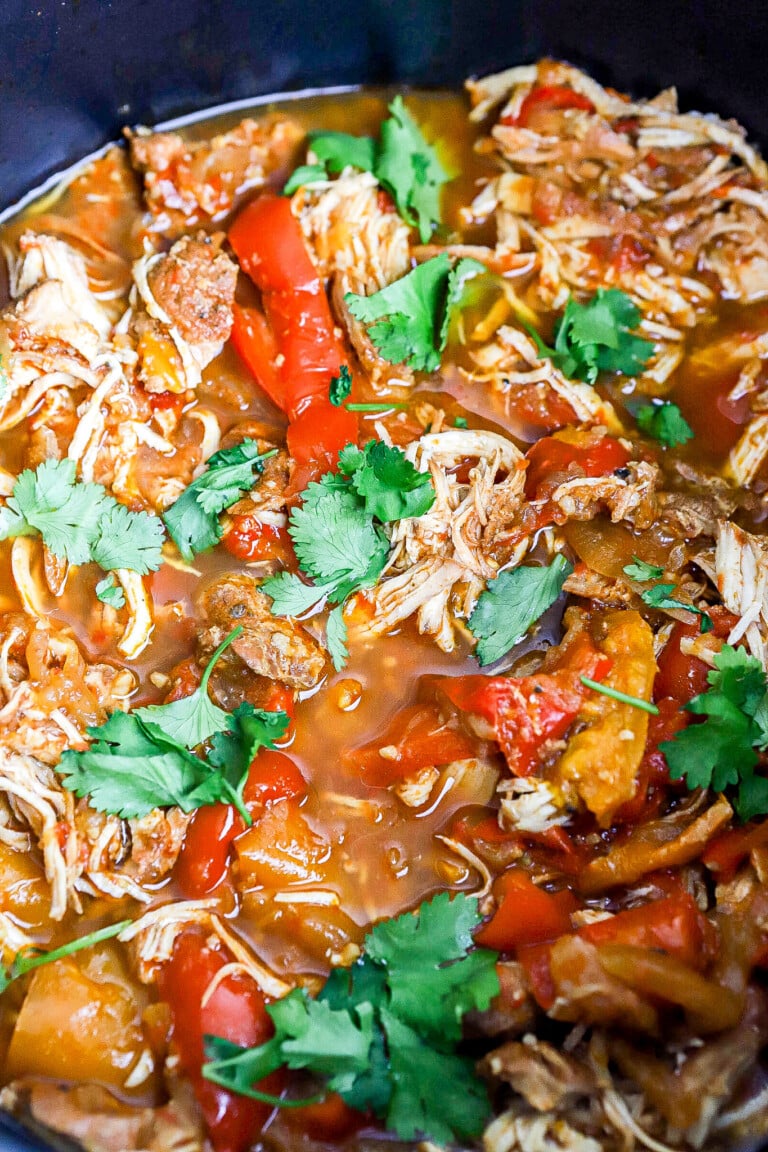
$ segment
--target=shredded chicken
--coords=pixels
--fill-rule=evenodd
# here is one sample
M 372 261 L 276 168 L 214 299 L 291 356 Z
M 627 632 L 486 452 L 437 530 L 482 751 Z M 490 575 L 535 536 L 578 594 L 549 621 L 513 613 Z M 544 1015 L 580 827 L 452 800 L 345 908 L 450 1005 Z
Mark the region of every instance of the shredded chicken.
M 200 384 L 202 370 L 218 355 L 230 334 L 237 267 L 220 248 L 220 241 L 201 235 L 194 239 L 185 237 L 177 242 L 166 255 L 143 255 L 134 266 L 135 294 L 132 324 L 139 352 L 138 377 L 150 392 L 183 392 Z
M 398 521 L 391 535 L 391 550 L 384 578 L 373 591 L 374 617 L 367 630 L 369 636 L 381 635 L 415 613 L 420 631 L 434 636 L 444 652 L 455 649 L 453 612 L 466 619 L 486 581 L 497 573 L 500 561 L 490 551 L 500 524 L 509 521 L 522 504 L 524 480 L 522 455 L 512 442 L 494 433 L 456 430 L 427 434 L 407 447 L 406 456 L 418 469 L 430 471 L 437 498 L 429 512 L 418 518 Z M 528 547 L 525 539 L 505 556 L 506 565 L 519 563 Z M 450 469 L 463 461 L 474 461 L 466 482 L 459 481 Z
M 718 535 L 715 562 L 717 586 L 725 606 L 740 618 L 728 637 L 728 643 L 733 644 L 743 638 L 754 655 L 768 671 L 768 550 L 762 538 L 746 532 L 730 521 L 721 521 L 718 526 Z

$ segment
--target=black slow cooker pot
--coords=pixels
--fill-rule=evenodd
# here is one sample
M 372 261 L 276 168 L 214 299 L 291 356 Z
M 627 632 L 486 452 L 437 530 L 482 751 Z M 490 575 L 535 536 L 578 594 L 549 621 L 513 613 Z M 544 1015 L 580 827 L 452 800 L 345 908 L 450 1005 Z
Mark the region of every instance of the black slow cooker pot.
M 283 91 L 343 85 L 397 83 L 420 86 L 459 86 L 464 78 L 551 55 L 587 68 L 601 81 L 642 96 L 674 84 L 679 90 L 681 106 L 735 117 L 768 150 L 768 104 L 765 98 L 768 39 L 767 0 L 394 0 L 26 0 L 0 0 L 0 212 L 83 156 L 116 138 L 125 124 L 148 124 L 229 101 Z M 52 1145 L 29 1142 L 18 1125 L 0 1112 L 0 1151 L 33 1152 Z M 76 1147 L 58 1137 L 56 1148 Z

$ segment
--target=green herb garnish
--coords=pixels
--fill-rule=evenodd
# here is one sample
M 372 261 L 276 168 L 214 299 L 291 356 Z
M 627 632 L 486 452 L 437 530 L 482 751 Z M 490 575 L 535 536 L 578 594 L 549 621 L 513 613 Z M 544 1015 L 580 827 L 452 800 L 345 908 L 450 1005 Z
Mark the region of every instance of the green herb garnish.
M 689 788 L 710 788 L 718 792 L 735 790 L 734 807 L 743 822 L 768 812 L 768 778 L 755 774 L 759 752 L 768 748 L 768 681 L 759 660 L 740 649 L 726 645 L 713 657 L 715 666 L 708 674 L 709 689 L 692 699 L 685 707 L 691 714 L 707 717 L 703 722 L 694 724 L 675 734 L 672 740 L 660 743 L 659 748 L 666 757 L 672 780 L 684 779 Z
M 499 660 L 521 640 L 531 626 L 557 599 L 566 580 L 573 570 L 572 564 L 559 553 L 549 566 L 524 566 L 504 572 L 488 583 L 487 588 L 480 596 L 468 623 L 470 630 L 477 640 L 476 654 L 481 665 L 491 664 Z
M 444 252 L 417 267 L 403 277 L 368 297 L 347 292 L 345 300 L 353 316 L 366 325 L 370 339 L 383 358 L 394 364 L 404 363 L 415 369 L 431 372 L 439 367 L 442 352 L 446 345 L 451 314 L 459 305 L 467 280 L 487 271 L 477 260 L 463 258 L 452 267 L 450 257 Z
M 93 808 L 125 818 L 141 818 L 156 808 L 177 806 L 187 813 L 205 805 L 220 802 L 235 804 L 248 825 L 251 820 L 242 800 L 242 791 L 250 764 L 260 747 L 271 748 L 287 729 L 290 718 L 283 712 L 265 712 L 245 703 L 229 714 L 211 702 L 206 691 L 210 673 L 225 648 L 243 631 L 238 626 L 211 656 L 198 689 L 190 696 L 171 703 L 140 708 L 131 713 L 113 712 L 104 724 L 86 729 L 93 743 L 86 751 L 65 750 L 58 767 L 66 787 L 79 796 L 87 796 Z M 212 738 L 212 747 L 207 761 L 191 751 Z
M 600 372 L 620 372 L 627 376 L 636 376 L 641 372 L 653 354 L 653 343 L 631 333 L 641 321 L 641 312 L 626 294 L 618 289 L 601 289 L 585 304 L 580 304 L 571 296 L 556 327 L 554 349 L 547 346 L 534 329 L 529 328 L 541 355 L 551 359 L 566 377 L 594 383 Z
M 440 221 L 440 195 L 442 186 L 453 178 L 443 166 L 434 147 L 425 139 L 418 125 L 398 94 L 388 107 L 390 117 L 382 123 L 380 142 L 340 132 L 313 132 L 309 134 L 309 145 L 319 163 L 301 166 L 294 172 L 283 191 L 290 196 L 301 185 L 325 178 L 328 172 L 338 173 L 348 166 L 371 172 L 392 197 L 400 215 L 409 225 L 418 227 L 421 242 L 425 244 Z
M 108 573 L 105 577 L 96 584 L 95 591 L 97 598 L 102 602 L 116 609 L 122 608 L 125 604 L 125 596 L 122 587 L 116 583 L 115 577 L 112 573 Z
M 695 434 L 683 416 L 679 406 L 669 401 L 655 401 L 636 410 L 636 420 L 641 430 L 668 447 L 677 447 L 691 440 Z
M 164 533 L 160 519 L 151 513 L 131 511 L 112 497 L 101 484 L 76 481 L 76 463 L 72 460 L 45 460 L 34 470 L 25 470 L 19 475 L 4 508 L 0 509 L 0 539 L 22 536 L 40 536 L 48 549 L 56 556 L 74 565 L 95 562 L 106 571 L 122 568 L 134 571 L 142 575 L 159 568 L 162 562 L 161 550 Z
M 326 1090 L 338 1092 L 352 1108 L 374 1111 L 400 1139 L 428 1138 L 441 1143 L 463 1142 L 478 1137 L 491 1111 L 486 1089 L 475 1073 L 472 1060 L 455 1051 L 462 1035 L 462 1019 L 471 1010 L 485 1011 L 499 991 L 495 951 L 473 947 L 472 932 L 480 922 L 476 898 L 442 893 L 417 911 L 377 924 L 365 938 L 363 955 L 349 969 L 335 968 L 316 1000 L 299 988 L 266 1009 L 275 1024 L 275 1035 L 263 1045 L 246 1050 L 214 1037 L 206 1037 L 203 1077 L 233 1091 L 264 1099 L 252 1085 L 279 1068 L 306 1069 L 322 1081 Z
M 43 951 L 35 946 L 31 946 L 18 952 L 9 967 L 0 967 L 0 994 L 2 994 L 13 981 L 40 967 L 67 957 L 118 935 L 131 924 L 132 920 L 124 920 L 88 934 L 50 951 Z
M 659 708 L 653 703 L 625 693 L 610 686 L 596 681 L 582 674 L 579 679 L 585 686 L 601 694 L 653 715 L 659 715 Z
M 362 450 L 350 444 L 339 453 L 340 474 L 328 473 L 304 490 L 302 506 L 292 510 L 288 528 L 302 573 L 314 583 L 306 584 L 299 575 L 284 572 L 265 580 L 261 589 L 273 599 L 272 612 L 276 615 L 296 616 L 305 614 L 324 600 L 337 606 L 328 621 L 328 643 L 334 666 L 339 670 L 346 661 L 346 628 L 343 618 L 343 604 L 355 591 L 375 584 L 386 562 L 390 545 L 381 525 L 403 518 L 421 516 L 433 505 L 435 494 L 430 475 L 416 470 L 401 450 L 372 439 Z
M 206 470 L 188 486 L 175 502 L 162 515 L 170 536 L 182 556 L 189 562 L 197 553 L 213 548 L 223 535 L 218 516 L 235 503 L 252 488 L 258 476 L 263 471 L 264 461 L 277 453 L 276 449 L 260 454 L 256 440 L 245 439 L 237 445 L 214 453 L 207 462 Z

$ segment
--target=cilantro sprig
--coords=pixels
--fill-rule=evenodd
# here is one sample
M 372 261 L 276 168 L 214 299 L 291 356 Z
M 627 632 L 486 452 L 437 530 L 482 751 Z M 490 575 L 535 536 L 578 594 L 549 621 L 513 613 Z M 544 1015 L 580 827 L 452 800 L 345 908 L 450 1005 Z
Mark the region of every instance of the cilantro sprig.
M 417 370 L 431 372 L 439 369 L 441 354 L 446 345 L 452 312 L 460 305 L 465 285 L 468 280 L 487 271 L 484 265 L 472 258 L 461 258 L 452 268 L 450 257 L 445 253 L 441 253 L 369 297 L 347 292 L 345 300 L 353 316 L 366 325 L 369 337 L 382 357 L 392 364 L 405 364 Z
M 390 546 L 382 525 L 404 518 L 422 516 L 432 505 L 436 496 L 429 474 L 417 471 L 400 449 L 372 440 L 362 450 L 350 443 L 339 454 L 340 474 L 328 473 L 305 489 L 302 506 L 291 511 L 288 529 L 303 575 L 314 582 L 307 585 L 298 574 L 284 572 L 265 580 L 261 589 L 271 597 L 273 615 L 302 616 L 325 600 L 335 607 L 328 620 L 326 639 L 334 666 L 339 669 L 345 665 L 348 653 L 343 604 L 352 593 L 374 584 L 383 570 Z
M 418 910 L 378 924 L 366 935 L 362 956 L 349 969 L 335 968 L 316 1000 L 299 988 L 267 1009 L 276 1027 L 273 1038 L 256 1048 L 243 1049 L 214 1037 L 207 1037 L 203 1077 L 230 1090 L 282 1105 L 287 1102 L 259 1092 L 252 1085 L 279 1068 L 305 1069 L 321 1080 L 326 1090 L 338 1092 L 351 1107 L 376 1113 L 403 1141 L 425 1136 L 443 1144 L 471 1140 L 481 1132 L 490 1111 L 486 1088 L 476 1075 L 471 1060 L 457 1052 L 466 1012 L 486 1009 L 499 991 L 495 951 L 473 947 L 472 932 L 480 922 L 476 898 L 442 893 Z
M 640 597 L 647 606 L 659 610 L 671 610 L 680 609 L 691 613 L 699 617 L 701 633 L 707 633 L 713 629 L 713 621 L 706 611 L 673 596 L 676 587 L 674 583 L 659 582 L 648 588 L 640 591 Z M 632 564 L 624 566 L 623 571 L 628 578 L 636 583 L 644 583 L 659 579 L 665 570 L 659 566 L 648 564 L 635 556 Z
M 77 482 L 75 460 L 45 460 L 35 470 L 27 469 L 20 474 L 5 505 L 0 511 L 0 539 L 22 536 L 39 536 L 54 555 L 74 565 L 94 562 L 104 570 L 129 569 L 142 575 L 158 569 L 162 562 L 161 550 L 164 534 L 161 520 L 152 513 L 131 511 L 113 498 L 100 483 Z
M 679 406 L 670 401 L 657 400 L 642 406 L 636 412 L 637 423 L 641 430 L 667 447 L 673 448 L 684 444 L 694 437 L 693 431 L 683 416 Z
M 477 640 L 476 655 L 481 665 L 488 665 L 499 660 L 522 639 L 530 627 L 557 599 L 566 580 L 573 570 L 572 564 L 559 553 L 548 566 L 525 566 L 504 572 L 491 581 L 479 597 L 468 623 L 470 630 Z
M 116 609 L 122 608 L 125 604 L 125 596 L 122 587 L 118 585 L 112 573 L 108 573 L 105 577 L 96 584 L 95 591 L 97 598 L 101 602 L 110 606 Z
M 198 689 L 188 697 L 167 704 L 146 706 L 129 713 L 113 712 L 103 725 L 87 728 L 92 744 L 86 751 L 65 750 L 58 767 L 66 787 L 79 796 L 88 796 L 92 808 L 126 818 L 141 818 L 155 808 L 177 806 L 186 812 L 217 802 L 233 803 L 248 824 L 252 822 L 241 798 L 249 767 L 259 748 L 270 748 L 285 733 L 290 720 L 284 712 L 266 712 L 244 702 L 232 713 L 224 712 L 209 699 L 207 688 L 210 675 L 221 654 L 243 630 L 238 626 L 212 654 Z M 206 760 L 192 751 L 211 740 L 211 748 Z
M 658 746 L 666 757 L 672 780 L 684 779 L 689 789 L 706 788 L 733 793 L 735 811 L 744 822 L 768 812 L 768 777 L 756 774 L 760 751 L 768 749 L 768 680 L 759 661 L 744 650 L 726 644 L 713 658 L 715 667 L 708 673 L 709 690 L 694 697 L 685 707 L 691 714 L 707 717 L 703 722 L 691 725 Z
M 652 715 L 659 715 L 659 708 L 653 703 L 626 693 L 581 674 L 580 680 L 583 685 L 598 693 Z
M 365 413 L 387 412 L 397 409 L 405 409 L 408 404 L 393 401 L 387 402 L 356 403 L 348 400 L 352 387 L 352 378 L 348 365 L 342 365 L 337 376 L 331 378 L 329 388 L 329 402 L 336 407 L 345 407 L 348 411 Z
M 276 449 L 260 454 L 257 442 L 247 438 L 235 446 L 215 452 L 209 459 L 205 471 L 189 485 L 173 504 L 163 514 L 163 520 L 170 536 L 184 559 L 190 561 L 196 553 L 205 551 L 215 546 L 223 535 L 218 515 L 234 504 L 251 488 L 262 471 L 266 460 L 277 453 Z
M 116 937 L 131 924 L 132 920 L 124 920 L 87 934 L 50 951 L 44 951 L 33 945 L 18 952 L 8 967 L 0 966 L 0 996 L 16 980 L 40 967 L 67 957 L 109 939 Z
M 305 184 L 326 178 L 328 172 L 338 173 L 349 166 L 373 173 L 382 186 L 391 194 L 399 213 L 408 224 L 418 228 L 421 242 L 425 244 L 440 221 L 440 189 L 453 178 L 445 169 L 435 149 L 424 137 L 418 124 L 398 94 L 388 107 L 390 117 L 382 123 L 380 141 L 340 132 L 313 132 L 309 134 L 310 147 L 319 162 L 298 167 L 285 185 L 284 194 L 290 195 Z
M 653 343 L 631 333 L 641 321 L 641 312 L 622 290 L 600 288 L 588 303 L 582 304 L 570 297 L 555 330 L 555 347 L 551 348 L 545 344 L 535 329 L 529 328 L 541 355 L 551 359 L 566 377 L 594 383 L 600 372 L 619 372 L 627 376 L 637 376 L 652 357 Z

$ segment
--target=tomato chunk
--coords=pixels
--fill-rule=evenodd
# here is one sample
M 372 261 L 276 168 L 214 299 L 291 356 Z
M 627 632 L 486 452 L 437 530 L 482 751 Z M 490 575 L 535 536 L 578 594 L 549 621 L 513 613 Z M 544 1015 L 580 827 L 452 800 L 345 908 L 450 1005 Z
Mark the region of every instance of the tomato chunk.
M 438 684 L 451 702 L 463 711 L 479 716 L 491 725 L 512 773 L 519 776 L 531 775 L 538 763 L 543 742 L 563 736 L 581 710 L 586 690 L 579 678 L 581 674 L 600 680 L 610 670 L 611 660 L 585 642 L 568 654 L 569 663 L 577 665 L 578 671 L 570 667 L 523 677 L 505 677 L 473 676 L 441 679 Z
M 228 552 L 247 563 L 270 560 L 295 561 L 291 541 L 286 528 L 264 523 L 256 515 L 245 513 L 232 517 L 232 525 L 225 535 L 222 542 Z
M 189 928 L 177 938 L 171 960 L 161 968 L 158 980 L 160 995 L 170 1005 L 174 1039 L 179 1051 L 181 1067 L 190 1080 L 203 1115 L 215 1152 L 243 1152 L 253 1144 L 271 1111 L 269 1105 L 230 1092 L 202 1078 L 204 1058 L 203 1037 L 209 1033 L 243 1046 L 252 1046 L 262 1043 L 272 1035 L 273 1027 L 265 1008 L 265 999 L 253 980 L 238 973 L 222 978 L 203 1004 L 212 981 L 232 958 L 222 950 L 208 946 L 204 932 Z M 265 1092 L 278 1093 L 281 1087 L 281 1078 L 276 1074 L 256 1085 Z
M 437 706 L 413 705 L 398 714 L 389 728 L 375 741 L 346 753 L 344 758 L 347 765 L 360 773 L 365 783 L 375 787 L 384 787 L 410 776 L 426 768 L 468 758 L 476 754 L 477 741 L 452 723 L 442 720 Z
M 494 889 L 498 902 L 497 909 L 492 918 L 475 933 L 475 941 L 482 946 L 507 953 L 514 952 L 517 948 L 547 943 L 572 930 L 571 913 L 578 908 L 578 902 L 568 888 L 556 893 L 550 893 L 535 884 L 524 871 L 513 868 L 504 873 L 497 882 Z
M 307 783 L 295 762 L 287 755 L 276 750 L 262 749 L 255 758 L 249 772 L 243 794 L 246 805 L 250 811 L 252 806 L 269 804 L 286 799 L 295 799 L 306 794 Z
M 764 847 L 768 842 L 768 820 L 758 824 L 751 823 L 729 831 L 711 842 L 706 848 L 702 856 L 702 862 L 712 871 L 716 873 L 720 881 L 730 879 L 740 865 L 754 849 Z
M 710 957 L 713 943 L 713 928 L 697 907 L 692 897 L 686 892 L 622 911 L 610 918 L 580 927 L 577 934 L 594 944 L 615 943 L 662 950 L 675 956 L 685 963 L 701 969 Z
M 699 634 L 699 623 L 687 624 L 676 622 L 668 640 L 658 657 L 658 671 L 654 685 L 654 698 L 659 699 L 666 697 L 674 699 L 681 706 L 687 704 L 693 697 L 706 691 L 708 686 L 707 679 L 709 668 L 705 662 L 694 656 L 684 654 L 681 649 L 681 641 L 685 638 L 693 638 Z
M 596 477 L 606 475 L 627 464 L 630 458 L 628 450 L 615 437 L 605 436 L 591 444 L 581 445 L 553 437 L 545 437 L 536 442 L 527 453 L 528 467 L 526 475 L 526 494 L 529 500 L 545 499 L 568 475 L 575 475 L 573 465 L 586 477 Z

